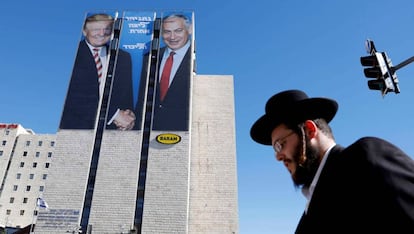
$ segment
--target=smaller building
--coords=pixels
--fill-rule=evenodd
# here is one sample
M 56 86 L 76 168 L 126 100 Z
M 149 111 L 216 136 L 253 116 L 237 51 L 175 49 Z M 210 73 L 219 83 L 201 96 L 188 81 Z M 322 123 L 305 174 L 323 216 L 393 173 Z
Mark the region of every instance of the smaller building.
M 37 198 L 42 197 L 45 187 L 45 182 L 48 177 L 48 171 L 50 167 L 54 151 L 56 135 L 52 134 L 43 134 L 37 135 L 30 129 L 26 129 L 19 124 L 14 124 L 0 123 L 0 178 L 1 182 L 0 189 L 0 227 L 7 228 L 21 228 L 29 226 L 34 222 L 34 215 L 37 208 Z

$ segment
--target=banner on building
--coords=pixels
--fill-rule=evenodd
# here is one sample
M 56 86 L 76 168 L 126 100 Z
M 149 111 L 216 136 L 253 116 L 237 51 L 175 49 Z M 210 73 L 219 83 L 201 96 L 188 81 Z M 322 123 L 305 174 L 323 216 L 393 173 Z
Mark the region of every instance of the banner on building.
M 160 44 L 158 64 L 158 70 L 156 94 L 154 101 L 152 128 L 153 130 L 170 131 L 186 131 L 189 129 L 190 103 L 190 95 L 191 81 L 193 72 L 194 48 L 194 27 L 193 12 L 164 12 L 160 14 L 161 19 L 160 34 Z M 169 78 L 169 84 L 165 96 L 162 95 L 162 82 L 163 74 L 169 72 L 169 74 L 165 77 Z M 168 65 L 168 58 L 173 51 L 173 62 L 171 70 L 167 69 Z
M 82 27 L 82 34 L 75 60 L 60 123 L 59 129 L 95 129 L 98 124 L 98 117 L 101 112 L 105 111 L 105 129 L 138 130 L 142 129 L 145 118 L 149 118 L 151 129 L 163 131 L 188 131 L 190 115 L 190 97 L 191 81 L 194 69 L 194 12 L 139 12 L 126 11 L 121 15 L 117 12 L 92 12 L 87 14 Z M 113 81 L 105 87 L 105 81 L 109 76 Z M 165 86 L 161 84 L 162 77 L 166 77 Z M 109 99 L 103 99 L 105 94 L 109 95 Z M 173 53 L 168 63 L 167 60 L 172 51 Z M 159 21 L 159 25 L 154 24 Z

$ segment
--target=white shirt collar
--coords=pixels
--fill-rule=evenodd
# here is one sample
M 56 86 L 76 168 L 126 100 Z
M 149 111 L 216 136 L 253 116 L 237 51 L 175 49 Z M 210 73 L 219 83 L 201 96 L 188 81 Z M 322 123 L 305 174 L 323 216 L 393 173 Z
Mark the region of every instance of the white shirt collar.
M 302 190 L 303 195 L 306 197 L 307 201 L 305 209 L 305 211 L 306 213 L 310 202 L 316 185 L 319 179 L 320 174 L 325 164 L 331 150 L 336 144 L 333 144 L 332 146 L 328 148 L 328 149 L 325 153 L 320 164 L 316 173 L 309 187 L 303 187 Z

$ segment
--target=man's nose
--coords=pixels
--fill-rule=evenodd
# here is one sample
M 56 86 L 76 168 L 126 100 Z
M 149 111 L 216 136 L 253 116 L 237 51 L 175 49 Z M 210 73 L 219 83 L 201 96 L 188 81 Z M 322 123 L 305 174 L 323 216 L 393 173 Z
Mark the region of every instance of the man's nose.
M 175 39 L 176 35 L 173 31 L 170 35 L 170 39 Z
M 284 157 L 285 158 L 284 154 L 283 154 L 280 152 L 275 152 L 275 157 L 277 161 L 283 161 Z

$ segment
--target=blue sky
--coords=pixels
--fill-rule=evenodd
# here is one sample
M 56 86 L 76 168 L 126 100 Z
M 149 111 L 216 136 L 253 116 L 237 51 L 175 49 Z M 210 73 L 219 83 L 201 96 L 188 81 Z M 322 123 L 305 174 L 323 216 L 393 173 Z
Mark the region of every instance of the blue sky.
M 124 0 L 54 1 L 50 0 L 24 1 L 4 1 L 0 18 L 0 66 L 1 70 L 0 101 L 0 123 L 18 123 L 39 133 L 56 133 L 81 31 L 82 22 L 87 11 L 100 10 L 163 10 L 178 9 L 193 10 L 195 14 L 196 61 L 198 74 L 234 75 L 239 202 L 239 221 L 241 234 L 272 233 L 280 234 L 293 233 L 306 202 L 300 191 L 296 191 L 284 166 L 276 161 L 271 148 L 256 144 L 250 139 L 249 132 L 252 123 L 264 113 L 264 104 L 271 95 L 286 89 L 302 89 L 311 96 L 321 96 L 336 99 L 340 109 L 331 124 L 338 143 L 345 147 L 362 136 L 379 136 L 394 143 L 414 157 L 414 126 L 410 124 L 414 117 L 413 105 L 414 95 L 414 65 L 408 65 L 397 71 L 401 93 L 389 93 L 383 98 L 379 91 L 369 90 L 360 63 L 360 56 L 367 56 L 364 45 L 366 39 L 373 39 L 379 51 L 386 51 L 395 65 L 414 55 L 414 13 L 414 2 L 407 0 L 386 1 L 382 0 L 313 1 L 285 0 L 276 1 L 214 0 L 205 1 L 171 0 L 132 1 Z

